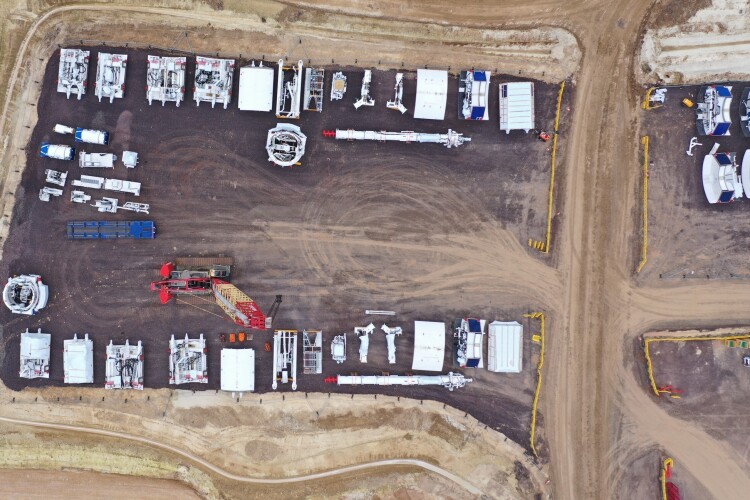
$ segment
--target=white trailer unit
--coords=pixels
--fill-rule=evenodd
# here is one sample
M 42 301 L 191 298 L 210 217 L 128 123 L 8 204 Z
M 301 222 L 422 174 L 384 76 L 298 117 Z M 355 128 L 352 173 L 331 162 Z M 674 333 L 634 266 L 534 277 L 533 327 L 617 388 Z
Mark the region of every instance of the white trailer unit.
M 425 386 L 435 385 L 444 387 L 452 391 L 456 388 L 460 388 L 465 387 L 466 383 L 471 383 L 473 379 L 464 377 L 463 374 L 450 372 L 449 373 L 440 375 L 415 375 L 401 376 L 397 375 L 349 376 L 338 375 L 335 379 L 337 385 L 372 385 L 389 386 L 393 385 L 412 386 L 414 385 Z M 325 381 L 329 382 L 330 378 Z
M 216 103 L 222 103 L 225 110 L 231 102 L 233 74 L 235 65 L 234 59 L 226 59 L 210 58 L 199 56 L 196 59 L 194 98 L 197 106 L 203 101 L 212 103 L 212 109 Z
M 302 77 L 303 61 L 299 59 L 297 67 L 285 67 L 283 58 L 278 60 L 278 68 L 276 114 L 277 118 L 298 119 L 301 112 L 301 98 L 303 81 Z M 285 71 L 291 71 L 291 79 L 285 79 Z
M 138 341 L 137 345 L 133 346 L 129 345 L 129 340 L 126 340 L 124 345 L 114 345 L 111 340 L 106 349 L 105 389 L 132 389 L 143 390 L 143 365 L 144 359 L 142 343 Z
M 250 66 L 240 67 L 238 107 L 240 110 L 268 112 L 273 109 L 274 68 L 265 65 L 261 62 L 256 66 L 253 60 Z
M 147 99 L 150 106 L 153 101 L 161 102 L 163 106 L 168 102 L 174 102 L 178 108 L 183 100 L 184 101 L 185 93 L 186 57 L 160 57 L 149 54 L 147 68 Z
M 232 349 L 224 348 L 221 352 L 221 377 L 220 382 L 221 390 L 232 392 L 232 398 L 237 397 L 238 392 L 240 398 L 244 392 L 253 392 L 255 387 L 255 353 L 253 349 Z
M 507 322 L 493 321 L 489 326 L 488 353 L 488 370 L 493 372 L 514 373 L 520 373 L 522 369 L 523 347 L 523 328 L 521 324 L 517 322 Z
M 76 94 L 79 101 L 86 92 L 89 58 L 90 52 L 78 49 L 68 49 L 62 48 L 60 51 L 60 60 L 57 84 L 57 92 L 65 93 L 68 99 L 71 93 Z
M 85 384 L 94 382 L 93 369 L 93 342 L 86 333 L 83 339 L 78 339 L 77 334 L 75 334 L 73 339 L 68 339 L 64 340 L 63 358 L 64 364 L 64 383 L 69 384 Z
M 198 339 L 190 339 L 187 333 L 183 339 L 176 340 L 174 335 L 171 336 L 170 344 L 169 373 L 169 383 L 176 385 L 190 383 L 208 383 L 207 368 L 207 354 L 206 343 L 202 333 Z
M 102 98 L 108 98 L 111 104 L 115 98 L 124 98 L 125 82 L 128 55 L 124 54 L 114 54 L 99 52 L 97 62 L 97 70 L 95 86 L 95 94 L 101 103 Z
M 296 377 L 297 369 L 297 351 L 296 347 L 297 337 L 297 330 L 275 330 L 274 334 L 273 357 L 273 376 L 272 389 L 276 390 L 279 382 L 284 384 L 288 383 L 291 375 L 292 385 L 292 391 L 297 389 Z
M 40 328 L 37 333 L 30 333 L 27 327 L 26 332 L 21 334 L 20 345 L 20 365 L 19 376 L 22 378 L 32 379 L 39 378 L 49 378 L 50 345 L 51 341 L 51 335 L 46 333 L 42 333 Z
M 513 82 L 499 84 L 499 114 L 500 130 L 508 133 L 512 130 L 523 130 L 527 133 L 535 127 L 534 90 L 534 84 L 531 82 Z
M 322 374 L 322 357 L 323 359 L 322 346 L 323 335 L 321 330 L 303 330 L 302 334 L 303 338 L 303 374 Z
M 87 153 L 84 151 L 79 152 L 79 168 L 114 168 L 117 157 L 116 155 L 109 153 Z
M 7 308 L 13 313 L 27 315 L 34 315 L 47 305 L 49 294 L 48 286 L 43 283 L 40 275 L 20 275 L 9 278 L 3 290 L 3 301 Z

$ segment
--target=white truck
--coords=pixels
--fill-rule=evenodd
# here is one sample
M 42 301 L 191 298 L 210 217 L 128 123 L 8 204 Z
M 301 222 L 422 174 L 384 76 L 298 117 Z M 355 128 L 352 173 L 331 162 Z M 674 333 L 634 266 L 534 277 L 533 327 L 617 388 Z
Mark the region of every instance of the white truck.
M 105 131 L 77 127 L 75 133 L 75 141 L 79 142 L 103 145 L 107 145 L 109 142 L 109 133 Z

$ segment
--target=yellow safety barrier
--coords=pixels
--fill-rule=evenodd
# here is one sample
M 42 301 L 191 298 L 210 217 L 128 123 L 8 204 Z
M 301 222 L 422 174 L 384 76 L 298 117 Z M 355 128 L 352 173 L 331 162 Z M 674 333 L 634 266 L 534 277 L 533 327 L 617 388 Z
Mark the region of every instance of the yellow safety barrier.
M 557 105 L 554 129 L 551 160 L 551 171 L 549 192 L 548 205 L 548 213 L 546 235 L 545 242 L 529 239 L 528 243 L 531 247 L 544 253 L 549 253 L 551 248 L 552 221 L 554 214 L 553 209 L 555 177 L 556 173 L 556 151 L 557 147 L 560 116 L 563 94 L 565 86 L 564 80 L 560 85 L 557 101 Z
M 644 348 L 648 374 L 651 387 L 656 396 L 660 397 L 661 393 L 657 386 L 653 372 L 653 363 L 650 356 L 650 344 L 656 342 L 674 342 L 697 341 L 709 341 L 746 340 L 750 339 L 750 333 L 742 334 L 722 336 L 707 336 L 685 337 L 657 337 L 644 339 Z M 679 399 L 681 396 L 671 395 L 675 399 Z
M 668 500 L 667 494 L 666 481 L 667 470 L 673 466 L 673 458 L 666 458 L 663 462 L 660 478 L 662 496 L 662 500 Z
M 530 437 L 530 444 L 534 455 L 538 457 L 538 455 L 535 444 L 535 433 L 538 407 L 538 403 L 542 385 L 542 369 L 544 361 L 545 345 L 545 316 L 543 312 L 533 312 L 529 314 L 524 314 L 524 317 L 535 319 L 540 319 L 540 355 L 537 370 L 538 379 L 532 407 L 532 417 Z
M 648 169 L 649 165 L 649 136 L 642 136 L 641 142 L 643 145 L 644 150 L 643 171 L 643 191 L 642 195 L 643 199 L 643 233 L 642 254 L 641 259 L 636 272 L 639 273 L 643 269 L 647 262 L 648 242 L 648 189 L 649 173 Z

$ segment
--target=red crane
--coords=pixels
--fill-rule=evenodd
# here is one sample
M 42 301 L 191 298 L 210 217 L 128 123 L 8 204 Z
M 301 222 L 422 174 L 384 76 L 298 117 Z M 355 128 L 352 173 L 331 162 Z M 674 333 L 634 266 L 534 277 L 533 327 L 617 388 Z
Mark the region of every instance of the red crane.
M 171 301 L 175 296 L 184 295 L 212 295 L 215 301 L 236 324 L 253 329 L 266 329 L 266 317 L 255 301 L 229 282 L 221 278 L 228 278 L 232 263 L 231 259 L 221 258 L 198 258 L 194 259 L 186 258 L 177 260 L 163 265 L 160 272 L 162 280 L 152 282 L 150 287 L 152 291 L 158 291 L 161 302 L 165 304 Z

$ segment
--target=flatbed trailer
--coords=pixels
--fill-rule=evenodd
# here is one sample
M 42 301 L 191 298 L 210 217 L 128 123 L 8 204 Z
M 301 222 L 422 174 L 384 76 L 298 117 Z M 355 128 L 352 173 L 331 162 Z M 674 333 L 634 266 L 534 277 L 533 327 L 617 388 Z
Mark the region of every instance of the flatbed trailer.
M 67 239 L 120 239 L 124 238 L 129 239 L 155 239 L 156 227 L 153 221 L 69 221 L 67 224 Z

